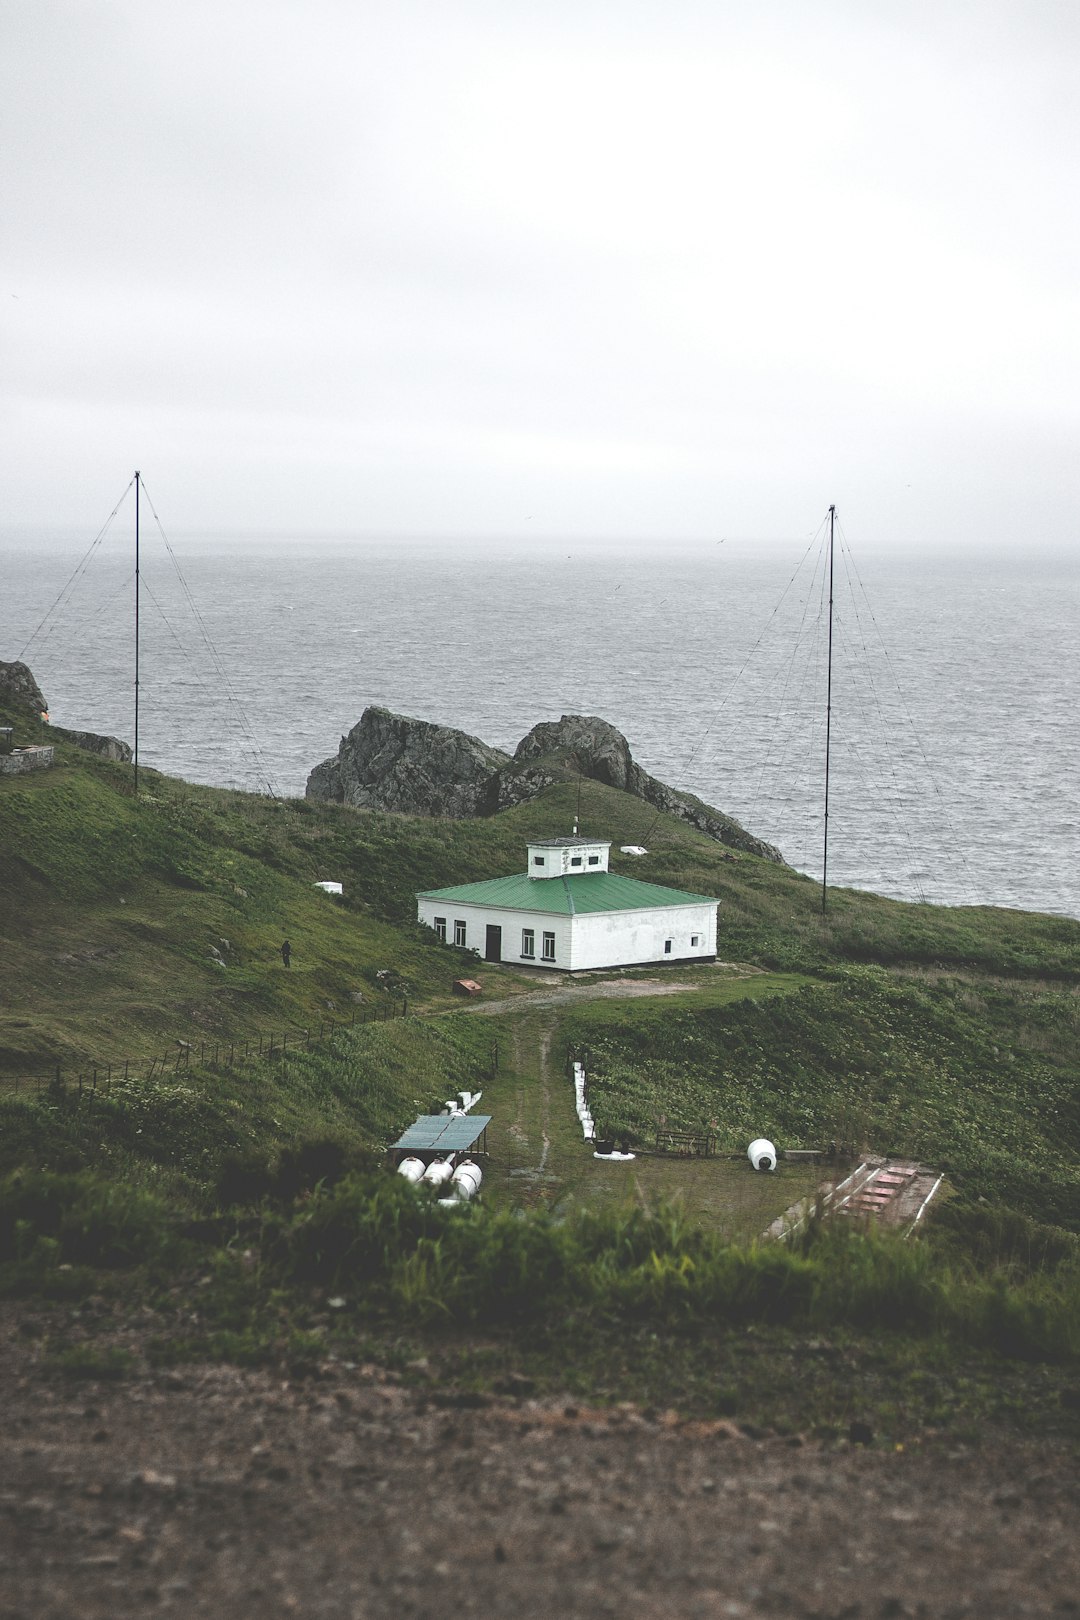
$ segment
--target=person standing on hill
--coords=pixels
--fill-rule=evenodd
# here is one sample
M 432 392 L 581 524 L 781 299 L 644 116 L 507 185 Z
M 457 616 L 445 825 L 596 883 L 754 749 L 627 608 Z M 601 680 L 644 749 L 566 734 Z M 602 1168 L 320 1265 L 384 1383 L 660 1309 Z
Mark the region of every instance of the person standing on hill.
M 286 968 L 290 968 L 292 946 L 289 940 L 285 939 L 281 946 L 281 954 L 283 963 Z

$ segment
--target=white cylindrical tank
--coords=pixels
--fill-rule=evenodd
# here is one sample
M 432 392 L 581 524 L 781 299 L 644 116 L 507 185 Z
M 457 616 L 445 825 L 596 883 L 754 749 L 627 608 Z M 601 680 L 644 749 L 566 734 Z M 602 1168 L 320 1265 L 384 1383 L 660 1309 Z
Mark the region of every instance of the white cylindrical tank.
M 416 1183 L 423 1179 L 425 1167 L 420 1159 L 410 1156 L 401 1160 L 397 1167 L 397 1172 L 411 1182 Z
M 456 1196 L 465 1201 L 475 1196 L 483 1178 L 481 1168 L 472 1161 L 466 1161 L 458 1165 L 453 1174 L 451 1183 L 452 1189 Z
M 751 1142 L 748 1149 L 748 1157 L 755 1170 L 762 1171 L 774 1171 L 777 1161 L 777 1152 L 772 1142 L 767 1139 L 761 1138 Z
M 453 1174 L 453 1166 L 448 1160 L 435 1160 L 428 1164 L 423 1174 L 423 1180 L 429 1184 L 437 1186 L 449 1181 Z

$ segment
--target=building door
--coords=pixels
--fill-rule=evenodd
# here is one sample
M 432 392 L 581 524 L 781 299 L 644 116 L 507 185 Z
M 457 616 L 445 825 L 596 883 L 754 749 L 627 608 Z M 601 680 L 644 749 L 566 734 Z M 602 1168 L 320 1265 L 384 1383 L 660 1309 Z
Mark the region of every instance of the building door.
M 501 962 L 501 947 L 502 931 L 501 926 L 488 924 L 486 928 L 485 959 L 494 962 Z

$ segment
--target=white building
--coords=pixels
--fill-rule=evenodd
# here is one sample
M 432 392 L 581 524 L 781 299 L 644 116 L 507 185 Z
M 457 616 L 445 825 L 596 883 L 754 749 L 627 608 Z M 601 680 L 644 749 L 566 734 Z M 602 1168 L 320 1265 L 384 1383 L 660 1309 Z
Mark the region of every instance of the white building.
M 610 843 L 573 836 L 540 841 L 529 845 L 527 872 L 418 894 L 418 920 L 433 928 L 443 941 L 475 950 L 487 960 L 575 971 L 659 962 L 711 959 L 716 956 L 717 900 L 652 884 L 608 871 Z

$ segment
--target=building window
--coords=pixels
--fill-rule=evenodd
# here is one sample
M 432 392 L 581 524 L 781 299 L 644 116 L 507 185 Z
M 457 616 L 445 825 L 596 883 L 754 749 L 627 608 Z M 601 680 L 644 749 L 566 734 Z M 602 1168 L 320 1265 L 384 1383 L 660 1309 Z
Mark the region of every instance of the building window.
M 466 946 L 466 921 L 455 918 L 454 925 L 454 942 L 455 946 L 462 947 Z
M 546 961 L 555 961 L 555 936 L 554 932 L 543 931 L 542 958 Z
M 665 954 L 671 954 L 672 952 L 673 941 L 670 939 L 666 939 L 664 945 L 664 950 Z
M 589 866 L 595 866 L 600 864 L 600 857 L 597 855 L 590 855 L 588 858 L 588 862 Z
M 583 863 L 581 856 L 572 856 L 570 864 L 574 867 L 581 867 Z
M 525 958 L 535 958 L 535 932 L 530 927 L 522 930 L 521 956 Z
M 542 867 L 545 865 L 545 858 L 543 857 L 533 856 L 533 866 Z
M 692 934 L 690 943 L 692 948 L 700 947 L 701 941 L 701 934 Z
M 447 921 L 446 917 L 435 917 L 433 924 L 435 933 L 441 942 L 445 943 L 447 935 Z

